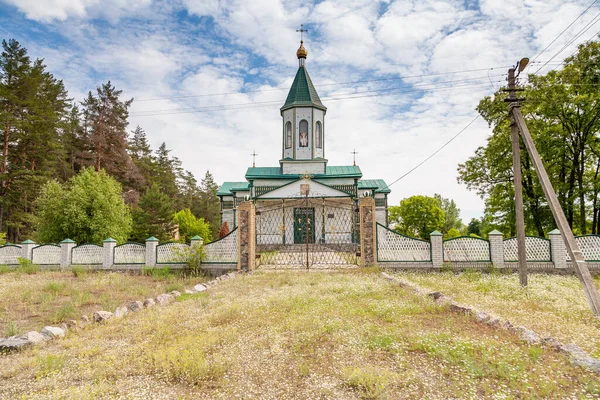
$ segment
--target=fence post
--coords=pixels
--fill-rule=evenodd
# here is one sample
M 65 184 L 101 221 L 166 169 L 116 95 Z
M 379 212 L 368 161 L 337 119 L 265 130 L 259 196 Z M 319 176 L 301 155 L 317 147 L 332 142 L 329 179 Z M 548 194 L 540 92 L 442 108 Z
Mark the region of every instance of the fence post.
M 113 266 L 114 256 L 114 249 L 116 245 L 116 240 L 110 237 L 103 241 L 103 269 L 109 269 Z
M 555 268 L 563 269 L 567 268 L 566 253 L 566 249 L 565 244 L 560 231 L 558 229 L 554 229 L 554 230 L 548 233 L 550 241 L 551 249 L 551 257 Z
M 490 254 L 491 261 L 494 267 L 499 268 L 504 268 L 504 255 L 503 234 L 496 230 L 492 230 L 494 231 L 489 232 Z
M 256 244 L 255 208 L 253 203 L 250 201 L 246 201 L 238 204 L 238 227 L 239 231 L 238 250 L 238 270 L 253 270 L 255 266 Z
M 360 231 L 361 251 L 361 266 L 370 266 L 376 264 L 376 236 L 375 232 L 376 226 L 375 201 L 373 197 L 362 197 L 359 201 Z
M 196 235 L 190 239 L 190 246 L 193 247 L 201 246 L 203 244 L 203 240 L 200 236 Z
M 157 246 L 159 241 L 157 238 L 152 236 L 152 237 L 147 238 L 145 242 L 146 246 L 145 255 L 145 265 L 149 267 L 155 267 L 157 262 L 156 251 Z
M 61 253 L 60 266 L 61 270 L 69 268 L 71 266 L 72 254 L 72 250 L 75 246 L 75 242 L 70 239 L 66 239 L 60 242 Z
M 441 232 L 435 230 L 430 234 L 431 254 L 432 266 L 435 268 L 442 268 L 444 260 L 443 253 L 443 236 Z
M 32 251 L 36 244 L 34 241 L 28 239 L 28 240 L 23 241 L 21 244 L 22 254 L 22 258 L 29 260 L 32 260 Z

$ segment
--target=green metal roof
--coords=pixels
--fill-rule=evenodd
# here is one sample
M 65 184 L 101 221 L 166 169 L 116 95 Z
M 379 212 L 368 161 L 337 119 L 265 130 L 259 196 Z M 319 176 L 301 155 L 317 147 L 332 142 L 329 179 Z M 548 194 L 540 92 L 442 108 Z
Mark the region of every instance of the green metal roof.
M 282 167 L 252 167 L 247 170 L 245 177 L 248 179 L 293 179 L 301 177 L 304 174 L 283 174 L 281 168 Z M 358 166 L 326 166 L 326 174 L 313 174 L 312 177 L 317 179 L 328 178 L 362 178 L 362 172 Z
M 362 179 L 358 181 L 358 190 L 369 189 L 374 189 L 376 193 L 391 193 L 391 191 L 388 187 L 384 180 L 380 179 L 368 179 L 362 180 Z
M 326 107 L 322 103 L 306 69 L 304 66 L 300 66 L 291 87 L 284 105 L 281 107 L 281 111 L 294 107 L 301 106 L 312 106 L 326 111 Z
M 217 192 L 217 196 L 223 196 L 232 195 L 232 191 L 248 190 L 249 186 L 248 182 L 224 182 L 219 188 Z

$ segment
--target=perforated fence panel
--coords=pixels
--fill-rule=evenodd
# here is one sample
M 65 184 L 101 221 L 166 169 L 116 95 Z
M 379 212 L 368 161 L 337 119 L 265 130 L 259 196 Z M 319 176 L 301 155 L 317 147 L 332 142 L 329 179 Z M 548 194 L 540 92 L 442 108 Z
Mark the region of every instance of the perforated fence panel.
M 72 259 L 71 263 L 74 265 L 84 265 L 103 264 L 103 247 L 93 244 L 82 244 L 84 245 L 77 246 L 72 249 Z
M 189 249 L 189 245 L 181 243 L 170 242 L 172 243 L 167 243 L 158 245 L 156 249 L 157 264 L 185 264 L 186 253 Z
M 600 261 L 600 236 L 596 235 L 588 235 L 584 236 L 580 236 L 574 237 L 581 251 L 583 256 L 586 261 Z M 572 261 L 568 251 L 566 257 L 568 262 Z
M 490 250 L 490 246 L 487 240 L 471 237 L 461 237 L 447 240 L 443 242 L 444 261 L 451 262 L 487 262 L 491 261 Z
M 114 264 L 145 264 L 145 255 L 146 249 L 145 245 L 138 243 L 128 243 L 114 247 Z
M 525 237 L 526 257 L 527 261 L 532 261 L 546 262 L 551 261 L 551 249 L 550 241 L 547 239 L 539 237 Z M 517 238 L 510 238 L 503 241 L 504 250 L 504 260 L 508 262 L 514 262 L 518 261 L 518 245 Z
M 402 262 L 422 262 L 431 261 L 431 246 L 429 242 L 405 236 L 397 233 L 377 223 L 377 260 L 383 262 L 387 261 Z
M 235 264 L 238 260 L 238 230 L 236 228 L 226 236 L 214 242 L 208 244 L 204 246 L 204 250 L 205 256 L 203 260 L 204 263 L 230 263 Z
M 61 258 L 61 250 L 59 245 L 42 245 L 32 248 L 32 261 L 34 264 L 45 265 L 59 265 Z
M 22 250 L 20 246 L 14 245 L 6 245 L 1 247 L 0 248 L 0 264 L 5 265 L 13 265 L 18 264 L 18 258 L 22 257 Z

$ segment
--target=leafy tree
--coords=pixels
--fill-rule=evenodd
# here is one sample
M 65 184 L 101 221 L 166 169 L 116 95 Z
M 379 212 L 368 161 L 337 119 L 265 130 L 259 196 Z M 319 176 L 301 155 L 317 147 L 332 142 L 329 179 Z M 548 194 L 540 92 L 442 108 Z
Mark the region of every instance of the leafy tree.
M 444 239 L 448 239 L 457 237 L 461 236 L 461 232 L 458 229 L 454 228 L 450 228 L 446 234 L 444 234 Z
M 113 178 L 107 175 L 104 170 L 97 172 L 92 168 L 86 168 L 63 185 L 55 181 L 48 182 L 42 189 L 42 193 L 36 201 L 36 212 L 38 225 L 37 236 L 41 242 L 57 242 L 70 237 L 77 242 L 90 242 L 99 243 L 110 236 L 121 243 L 128 238 L 131 228 L 131 215 L 121 196 L 121 185 Z
M 151 236 L 155 237 L 162 241 L 169 240 L 174 227 L 172 220 L 173 216 L 173 203 L 171 199 L 167 194 L 163 193 L 157 184 L 153 184 L 144 194 L 141 198 L 137 207 L 133 208 L 133 222 L 132 239 L 138 241 L 142 241 Z
M 220 239 L 228 235 L 230 232 L 229 228 L 228 223 L 229 222 L 225 221 L 219 230 L 218 237 Z
M 436 198 L 432 197 L 417 195 L 401 200 L 398 212 L 399 216 L 399 222 L 395 229 L 401 233 L 410 236 L 416 236 L 425 239 L 429 239 L 431 232 L 442 229 L 445 221 L 444 211 L 440 206 L 439 202 Z
M 400 210 L 400 206 L 389 206 L 388 209 L 388 223 L 391 224 L 397 224 L 399 223 L 401 219 Z
M 462 221 L 459 217 L 460 215 L 460 210 L 452 199 L 443 198 L 440 194 L 434 194 L 434 198 L 439 202 L 440 206 L 444 212 L 445 218 L 444 225 L 441 232 L 444 234 L 448 233 L 450 229 L 454 228 L 459 231 L 463 226 Z
M 600 171 L 600 141 L 598 135 L 600 128 L 600 94 L 596 86 L 600 78 L 600 43 L 590 42 L 579 47 L 577 54 L 565 60 L 565 67 L 560 71 L 552 71 L 544 76 L 529 75 L 523 97 L 527 98 L 521 109 L 570 225 L 575 232 L 586 233 L 591 220 L 592 232 L 600 232 L 600 185 L 596 182 Z M 465 183 L 469 189 L 474 190 L 486 201 L 485 215 L 497 229 L 515 236 L 514 190 L 512 180 L 510 125 L 504 91 L 499 91 L 492 97 L 486 97 L 479 103 L 478 110 L 483 117 L 493 128 L 493 134 L 486 145 L 477 149 L 474 156 L 459 166 L 459 182 Z M 542 236 L 556 226 L 538 181 L 529 156 L 521 142 L 521 162 L 526 232 Z
M 212 240 L 212 236 L 209 224 L 205 222 L 203 218 L 196 218 L 189 209 L 184 209 L 174 214 L 173 218 L 173 222 L 177 224 L 179 228 L 179 232 L 183 241 L 186 242 L 195 236 L 200 236 L 204 241 L 204 243 L 208 243 Z
M 481 227 L 481 221 L 473 217 L 467 227 L 467 232 L 468 236 L 473 234 L 478 236 L 482 236 Z

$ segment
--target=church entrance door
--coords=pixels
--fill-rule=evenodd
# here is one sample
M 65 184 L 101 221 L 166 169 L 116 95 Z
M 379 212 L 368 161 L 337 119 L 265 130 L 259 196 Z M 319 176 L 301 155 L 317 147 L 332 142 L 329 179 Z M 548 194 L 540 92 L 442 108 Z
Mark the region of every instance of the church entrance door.
M 315 208 L 294 208 L 294 244 L 315 244 Z

